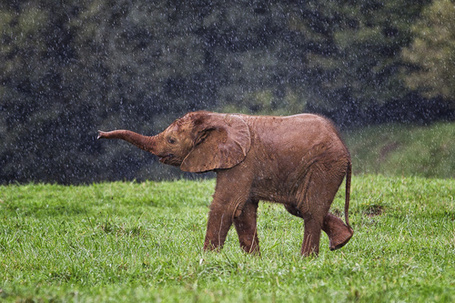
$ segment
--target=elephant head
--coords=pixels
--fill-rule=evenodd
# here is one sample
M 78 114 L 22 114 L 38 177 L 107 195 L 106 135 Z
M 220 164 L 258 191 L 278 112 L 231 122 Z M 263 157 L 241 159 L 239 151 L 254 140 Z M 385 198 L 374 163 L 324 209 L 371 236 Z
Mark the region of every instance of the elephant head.
M 249 127 L 240 115 L 222 114 L 201 111 L 190 113 L 175 121 L 166 129 L 158 135 L 152 136 L 146 136 L 127 130 L 118 130 L 107 132 L 99 131 L 98 139 L 104 138 L 111 139 L 122 139 L 134 145 L 159 157 L 160 162 L 175 166 L 180 166 L 181 170 L 189 172 L 202 172 L 214 170 L 231 168 L 244 160 L 250 148 L 251 142 Z

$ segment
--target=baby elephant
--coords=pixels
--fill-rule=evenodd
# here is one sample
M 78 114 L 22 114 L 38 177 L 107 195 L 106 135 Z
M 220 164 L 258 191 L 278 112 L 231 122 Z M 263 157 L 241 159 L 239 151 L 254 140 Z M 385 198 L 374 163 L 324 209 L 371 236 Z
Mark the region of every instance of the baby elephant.
M 327 233 L 330 241 L 330 249 L 335 250 L 345 245 L 353 235 L 348 219 L 351 173 L 351 165 L 350 154 L 330 121 L 318 115 L 304 114 L 283 117 L 273 116 L 253 116 L 237 114 L 224 114 L 199 111 L 189 113 L 174 122 L 163 132 L 155 136 L 145 136 L 126 130 L 117 130 L 109 132 L 99 131 L 98 138 L 123 139 L 157 156 L 162 163 L 177 166 L 182 170 L 188 172 L 200 172 L 215 171 L 217 176 L 215 193 L 211 204 L 204 246 L 205 250 L 221 249 L 231 226 L 234 223 L 242 249 L 250 253 L 259 253 L 259 243 L 257 233 L 257 215 L 258 201 L 263 200 L 282 203 L 291 214 L 304 219 L 304 236 L 301 252 L 304 256 L 318 254 L 321 230 Z M 329 213 L 329 208 L 346 174 L 345 218 L 346 224 L 339 218 Z

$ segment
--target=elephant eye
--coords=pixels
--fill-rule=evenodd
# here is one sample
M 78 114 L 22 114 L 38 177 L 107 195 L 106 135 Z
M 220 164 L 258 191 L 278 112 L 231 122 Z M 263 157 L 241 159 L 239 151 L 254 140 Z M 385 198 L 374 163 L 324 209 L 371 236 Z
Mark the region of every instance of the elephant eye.
M 174 138 L 170 137 L 168 137 L 168 142 L 171 144 L 175 144 L 176 142 L 176 140 Z

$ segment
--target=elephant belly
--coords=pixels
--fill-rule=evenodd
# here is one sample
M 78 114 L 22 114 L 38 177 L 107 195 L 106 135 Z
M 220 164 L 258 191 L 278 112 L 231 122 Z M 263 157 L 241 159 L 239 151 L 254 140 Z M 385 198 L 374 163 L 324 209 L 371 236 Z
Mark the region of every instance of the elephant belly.
M 313 149 L 304 153 L 295 154 L 288 158 L 284 157 L 272 159 L 274 161 L 264 161 L 265 165 L 260 167 L 256 174 L 251 191 L 254 198 L 256 199 L 279 203 L 293 207 L 296 207 L 303 211 L 307 210 L 314 203 L 320 203 L 326 200 L 330 200 L 336 192 L 344 177 L 349 159 L 349 155 L 342 152 L 332 146 L 313 146 Z M 295 161 L 288 161 L 290 157 Z
M 279 178 L 259 178 L 253 184 L 251 192 L 254 199 L 285 204 L 289 204 L 294 205 L 298 203 L 296 195 L 295 196 L 296 189 L 291 187 L 288 183 L 284 182 L 279 182 Z

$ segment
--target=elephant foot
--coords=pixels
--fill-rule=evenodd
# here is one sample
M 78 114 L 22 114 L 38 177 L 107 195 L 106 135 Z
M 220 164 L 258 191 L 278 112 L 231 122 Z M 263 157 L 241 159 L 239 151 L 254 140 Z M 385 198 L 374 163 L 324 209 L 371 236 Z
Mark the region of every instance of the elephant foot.
M 324 220 L 323 229 L 327 234 L 329 238 L 329 247 L 331 251 L 341 248 L 348 243 L 351 238 L 353 234 L 353 230 L 349 227 L 340 219 L 332 214 L 328 214 Z
M 241 249 L 242 248 L 244 252 L 255 255 L 260 256 L 260 250 L 259 245 L 253 244 L 255 245 L 241 245 Z
M 346 226 L 346 229 L 340 232 L 337 231 L 337 232 L 332 235 L 333 236 L 329 238 L 330 242 L 329 247 L 331 251 L 341 248 L 348 243 L 351 238 L 353 234 L 353 230 L 350 228 Z

